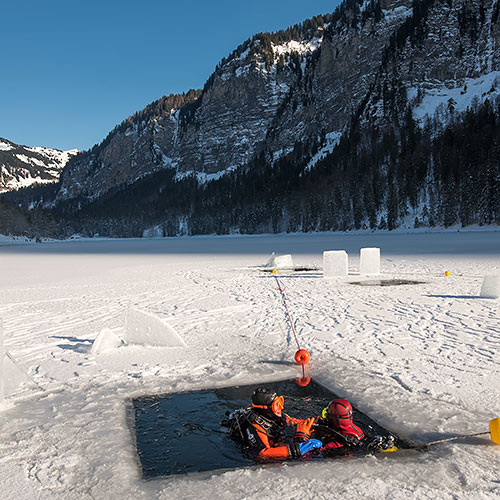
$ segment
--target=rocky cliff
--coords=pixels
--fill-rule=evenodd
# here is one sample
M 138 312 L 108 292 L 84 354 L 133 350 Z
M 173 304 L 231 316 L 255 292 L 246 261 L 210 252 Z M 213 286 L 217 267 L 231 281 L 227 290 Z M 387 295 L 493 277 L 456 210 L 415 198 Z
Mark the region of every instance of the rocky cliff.
M 342 131 L 374 81 L 383 50 L 391 35 L 411 13 L 410 1 L 406 0 L 388 0 L 382 5 L 378 2 L 350 2 L 330 16 L 313 23 L 307 22 L 287 36 L 278 34 L 259 34 L 248 40 L 219 65 L 201 92 L 191 91 L 185 96 L 172 96 L 162 99 L 173 101 L 158 113 L 149 113 L 147 117 L 129 119 L 112 132 L 102 144 L 71 162 L 63 174 L 58 201 L 77 199 L 86 201 L 98 199 L 111 190 L 125 186 L 148 174 L 167 167 L 174 167 L 179 176 L 195 173 L 199 180 L 207 180 L 241 167 L 263 150 L 276 157 L 293 148 L 295 142 L 309 136 Z

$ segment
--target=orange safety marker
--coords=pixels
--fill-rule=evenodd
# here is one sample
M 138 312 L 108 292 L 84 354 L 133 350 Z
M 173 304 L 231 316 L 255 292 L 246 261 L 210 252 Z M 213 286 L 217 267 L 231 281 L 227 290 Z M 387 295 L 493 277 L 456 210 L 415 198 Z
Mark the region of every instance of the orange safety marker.
M 295 354 L 295 359 L 296 363 L 301 365 L 306 364 L 310 361 L 310 355 L 308 351 L 304 349 L 299 349 Z
M 298 386 L 305 387 L 310 384 L 311 378 L 307 376 L 299 378 L 296 378 L 296 383 Z

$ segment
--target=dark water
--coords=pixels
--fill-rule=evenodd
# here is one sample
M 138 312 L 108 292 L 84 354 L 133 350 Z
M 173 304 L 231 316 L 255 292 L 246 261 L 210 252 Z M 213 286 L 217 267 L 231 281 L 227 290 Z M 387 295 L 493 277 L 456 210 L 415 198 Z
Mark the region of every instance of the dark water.
M 137 449 L 141 464 L 144 478 L 226 469 L 231 469 L 254 465 L 254 461 L 244 456 L 240 445 L 229 438 L 226 427 L 221 426 L 221 422 L 226 416 L 226 412 L 249 406 L 252 392 L 258 387 L 267 387 L 285 397 L 285 412 L 291 416 L 301 418 L 320 415 L 323 408 L 337 396 L 313 380 L 307 387 L 300 387 L 292 380 L 225 388 L 138 398 L 133 400 Z M 366 431 L 383 435 L 389 433 L 364 414 L 353 408 L 355 421 Z M 294 431 L 291 427 L 289 437 L 292 438 Z
M 350 284 L 364 286 L 392 286 L 407 285 L 411 285 L 424 284 L 425 282 L 413 280 L 399 279 L 381 279 L 379 280 L 370 280 L 362 281 L 350 282 Z

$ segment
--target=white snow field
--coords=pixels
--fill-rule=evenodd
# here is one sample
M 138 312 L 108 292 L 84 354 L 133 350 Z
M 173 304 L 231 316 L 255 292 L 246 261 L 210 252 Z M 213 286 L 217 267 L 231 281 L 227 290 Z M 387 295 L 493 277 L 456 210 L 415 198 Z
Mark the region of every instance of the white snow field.
M 500 495 L 500 448 L 486 436 L 454 441 L 430 447 L 428 452 L 409 451 L 357 458 L 253 467 L 210 475 L 192 475 L 142 481 L 127 411 L 130 397 L 235 385 L 297 376 L 301 370 L 292 363 L 296 345 L 288 327 L 282 301 L 272 273 L 261 271 L 271 253 L 292 254 L 295 263 L 318 271 L 279 271 L 301 346 L 312 353 L 308 369 L 313 377 L 392 431 L 424 442 L 488 430 L 489 420 L 500 416 L 500 299 L 479 298 L 483 276 L 500 274 L 500 231 L 467 232 L 421 234 L 328 234 L 128 240 L 93 240 L 0 245 L 0 315 L 4 325 L 5 349 L 34 382 L 7 398 L 0 416 L 0 495 L 2 499 L 232 499 L 274 498 L 285 499 L 498 499 Z M 187 347 L 126 345 L 91 354 L 93 340 L 106 328 L 123 339 L 127 311 L 131 307 L 157 317 L 172 327 Z M 423 284 L 394 286 L 359 286 L 349 282 L 372 279 L 359 275 L 359 249 L 363 247 L 381 248 L 381 279 L 418 280 Z M 345 249 L 351 257 L 348 277 L 323 279 L 321 267 L 323 250 Z

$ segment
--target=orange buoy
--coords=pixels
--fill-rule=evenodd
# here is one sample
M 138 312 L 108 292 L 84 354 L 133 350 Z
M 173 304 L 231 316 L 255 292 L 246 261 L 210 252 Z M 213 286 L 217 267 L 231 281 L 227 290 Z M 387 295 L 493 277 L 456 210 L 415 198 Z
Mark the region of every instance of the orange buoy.
M 311 378 L 307 376 L 299 378 L 296 378 L 296 383 L 298 386 L 305 387 L 310 384 Z
M 446 270 L 448 271 L 444 271 L 446 272 L 444 273 L 446 277 L 449 277 L 451 275 L 450 271 Z
M 308 351 L 304 349 L 299 349 L 295 354 L 295 360 L 297 364 L 303 364 L 303 365 L 307 364 L 310 360 L 310 355 Z

